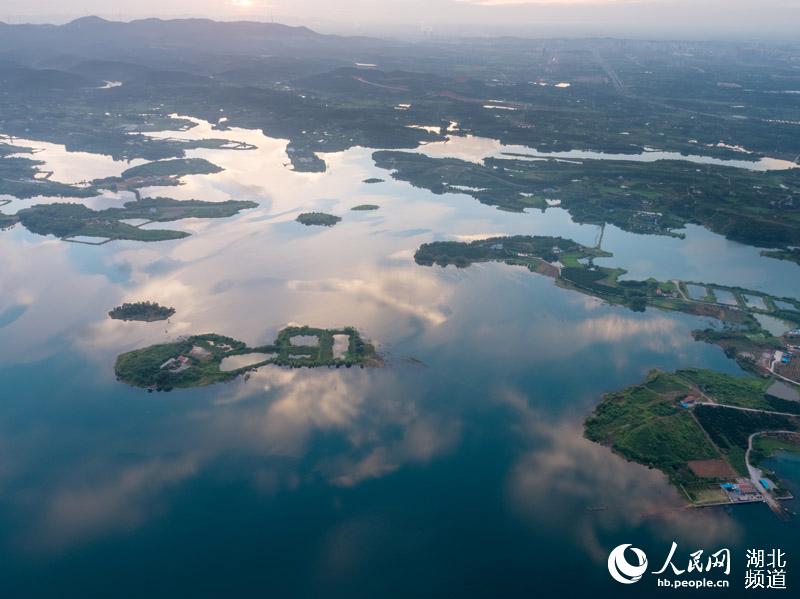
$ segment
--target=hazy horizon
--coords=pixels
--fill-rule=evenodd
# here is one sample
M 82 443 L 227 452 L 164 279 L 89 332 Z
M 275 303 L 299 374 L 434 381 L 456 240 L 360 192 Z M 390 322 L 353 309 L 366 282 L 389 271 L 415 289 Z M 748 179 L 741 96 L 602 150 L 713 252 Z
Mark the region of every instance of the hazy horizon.
M 320 0 L 170 0 L 118 0 L 112 3 L 101 0 L 78 0 L 65 3 L 54 0 L 6 0 L 0 12 L 0 20 L 11 23 L 64 23 L 83 16 L 94 15 L 113 20 L 130 20 L 149 17 L 170 18 L 203 17 L 221 20 L 275 21 L 292 25 L 305 25 L 326 33 L 410 36 L 431 34 L 445 36 L 461 35 L 582 36 L 626 36 L 640 38 L 676 38 L 699 39 L 741 38 L 760 39 L 798 39 L 797 24 L 800 20 L 800 4 L 782 0 L 424 0 L 385 0 L 381 2 L 362 0 L 341 0 L 331 3 Z

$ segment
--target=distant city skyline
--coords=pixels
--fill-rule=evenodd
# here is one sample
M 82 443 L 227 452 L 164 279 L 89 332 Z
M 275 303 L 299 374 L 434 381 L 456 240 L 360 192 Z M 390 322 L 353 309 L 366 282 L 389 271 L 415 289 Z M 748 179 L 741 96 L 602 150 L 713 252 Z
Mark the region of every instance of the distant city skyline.
M 789 0 L 334 0 L 59 0 L 5 0 L 0 8 L 0 20 L 8 22 L 63 23 L 82 16 L 95 15 L 110 19 L 127 20 L 150 17 L 171 18 L 202 17 L 229 20 L 272 20 L 293 25 L 306 25 L 322 32 L 377 35 L 444 35 L 617 36 L 667 38 L 714 39 L 733 37 L 757 39 L 799 39 L 800 2 Z

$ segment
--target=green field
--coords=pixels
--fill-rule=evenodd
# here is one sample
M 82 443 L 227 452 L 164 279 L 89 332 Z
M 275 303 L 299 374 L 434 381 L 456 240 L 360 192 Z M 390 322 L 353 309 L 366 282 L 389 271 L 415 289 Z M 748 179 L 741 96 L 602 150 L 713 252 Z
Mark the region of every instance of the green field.
M 691 388 L 675 375 L 659 372 L 652 372 L 644 383 L 616 393 L 607 394 L 591 416 L 585 421 L 585 435 L 591 440 L 610 446 L 615 451 L 630 460 L 661 470 L 675 483 L 690 482 L 695 479 L 686 465 L 687 461 L 717 458 L 719 454 L 689 412 L 677 405 L 678 401 L 690 393 Z
M 800 430 L 800 422 L 798 418 L 758 412 L 741 411 L 727 406 L 756 405 L 769 381 L 748 377 L 737 377 L 707 370 L 691 369 L 668 373 L 652 371 L 644 383 L 605 396 L 594 412 L 585 422 L 585 436 L 591 440 L 608 446 L 627 459 L 663 471 L 674 484 L 683 487 L 694 501 L 705 501 L 709 499 L 708 493 L 696 494 L 692 489 L 702 489 L 715 479 L 702 479 L 692 472 L 688 463 L 693 460 L 721 459 L 741 475 L 746 476 L 745 455 L 750 434 L 766 430 Z M 721 405 L 699 405 L 703 402 L 715 402 Z M 700 402 L 683 407 L 680 402 Z
M 800 453 L 800 435 L 762 435 L 754 438 L 753 449 L 751 453 L 751 460 L 756 467 L 764 460 L 774 456 L 780 453 Z

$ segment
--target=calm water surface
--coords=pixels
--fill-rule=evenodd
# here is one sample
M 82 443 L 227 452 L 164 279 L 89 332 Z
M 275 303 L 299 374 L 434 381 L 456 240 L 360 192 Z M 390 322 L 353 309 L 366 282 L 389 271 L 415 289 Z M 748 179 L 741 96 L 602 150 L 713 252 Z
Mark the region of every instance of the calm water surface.
M 510 144 L 506 145 L 495 139 L 469 135 L 452 135 L 443 140 L 424 144 L 419 151 L 431 157 L 446 157 L 481 163 L 487 157 L 539 160 L 550 158 L 573 162 L 589 159 L 646 162 L 655 162 L 661 160 L 681 160 L 695 163 L 734 167 L 757 171 L 780 170 L 799 168 L 796 162 L 767 157 L 756 159 L 747 159 L 748 150 L 741 148 L 722 145 L 741 153 L 742 159 L 723 159 L 695 154 L 684 154 L 648 148 L 643 152 L 632 154 L 612 153 L 587 150 L 575 150 L 556 152 L 544 152 L 528 146 Z M 431 127 L 420 127 L 430 131 Z
M 593 244 L 598 228 L 578 225 L 560 208 L 520 215 L 501 212 L 460 194 L 438 196 L 389 179 L 361 148 L 325 157 L 329 172 L 307 175 L 288 170 L 285 143 L 245 129 L 216 132 L 200 121 L 194 130 L 163 135 L 230 138 L 257 144 L 256 152 L 192 150 L 227 170 L 215 175 L 187 177 L 183 187 L 144 190 L 144 194 L 220 201 L 231 198 L 258 201 L 258 208 L 225 220 L 189 220 L 163 225 L 193 233 L 188 239 L 152 244 L 118 241 L 96 248 L 33 235 L 20 227 L 0 233 L 0 377 L 4 389 L 0 406 L 0 591 L 3 596 L 63 596 L 65 588 L 84 596 L 552 596 L 556 593 L 616 595 L 620 589 L 605 570 L 609 549 L 630 542 L 662 560 L 674 539 L 684 556 L 697 549 L 733 549 L 732 596 L 743 590 L 745 549 L 780 547 L 789 553 L 789 584 L 800 584 L 799 524 L 779 522 L 764 505 L 689 512 L 661 474 L 623 460 L 582 438 L 582 423 L 605 392 L 638 382 L 651 368 L 707 367 L 733 373 L 739 369 L 715 347 L 691 341 L 690 330 L 707 325 L 704 319 L 650 310 L 640 315 L 555 286 L 551 280 L 501 264 L 480 265 L 464 270 L 419 267 L 412 261 L 415 249 L 426 241 L 508 234 L 554 234 Z M 375 343 L 387 362 L 381 370 L 260 370 L 248 380 L 202 389 L 150 394 L 115 382 L 112 364 L 119 353 L 185 335 L 217 331 L 256 346 L 266 344 L 289 322 L 324 327 L 354 326 Z M 608 226 L 603 246 L 634 278 L 652 276 L 747 286 L 777 294 L 800 296 L 797 268 L 692 226 L 685 240 L 633 235 Z M 127 165 L 50 148 L 38 154 L 65 180 L 124 171 Z M 118 303 L 148 299 L 177 308 L 169 322 L 127 323 L 107 319 L 106 312 Z M 334 228 L 303 227 L 293 219 L 308 210 L 321 210 L 344 217 Z M 800 478 L 796 463 L 779 458 L 774 466 L 796 486 Z M 131 198 L 106 193 L 86 205 L 117 205 Z M 381 206 L 376 212 L 350 212 L 364 202 Z M 40 200 L 11 201 L 9 213 Z M 654 587 L 650 578 L 635 588 L 643 596 Z M 387 178 L 385 184 L 362 184 L 367 177 Z

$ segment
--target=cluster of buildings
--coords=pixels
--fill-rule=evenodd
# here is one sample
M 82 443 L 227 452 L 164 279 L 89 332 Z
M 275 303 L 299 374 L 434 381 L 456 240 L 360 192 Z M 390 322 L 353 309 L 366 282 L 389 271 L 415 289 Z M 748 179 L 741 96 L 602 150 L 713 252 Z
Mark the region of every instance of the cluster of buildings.
M 174 358 L 171 358 L 162 364 L 160 367 L 161 370 L 169 370 L 173 372 L 179 372 L 186 369 L 190 367 L 190 360 L 187 356 L 181 355 Z
M 781 351 L 779 350 L 775 352 L 774 359 L 776 365 L 779 363 L 785 365 L 790 364 L 794 357 L 793 349 L 797 346 L 791 346 Z
M 722 483 L 720 486 L 727 495 L 729 500 L 733 503 L 743 503 L 747 502 L 764 501 L 762 496 L 750 480 L 744 478 L 740 478 L 733 482 Z
M 675 292 L 667 290 L 667 291 L 663 290 L 659 287 L 657 287 L 655 292 L 657 296 L 662 297 L 673 298 L 678 296 Z

